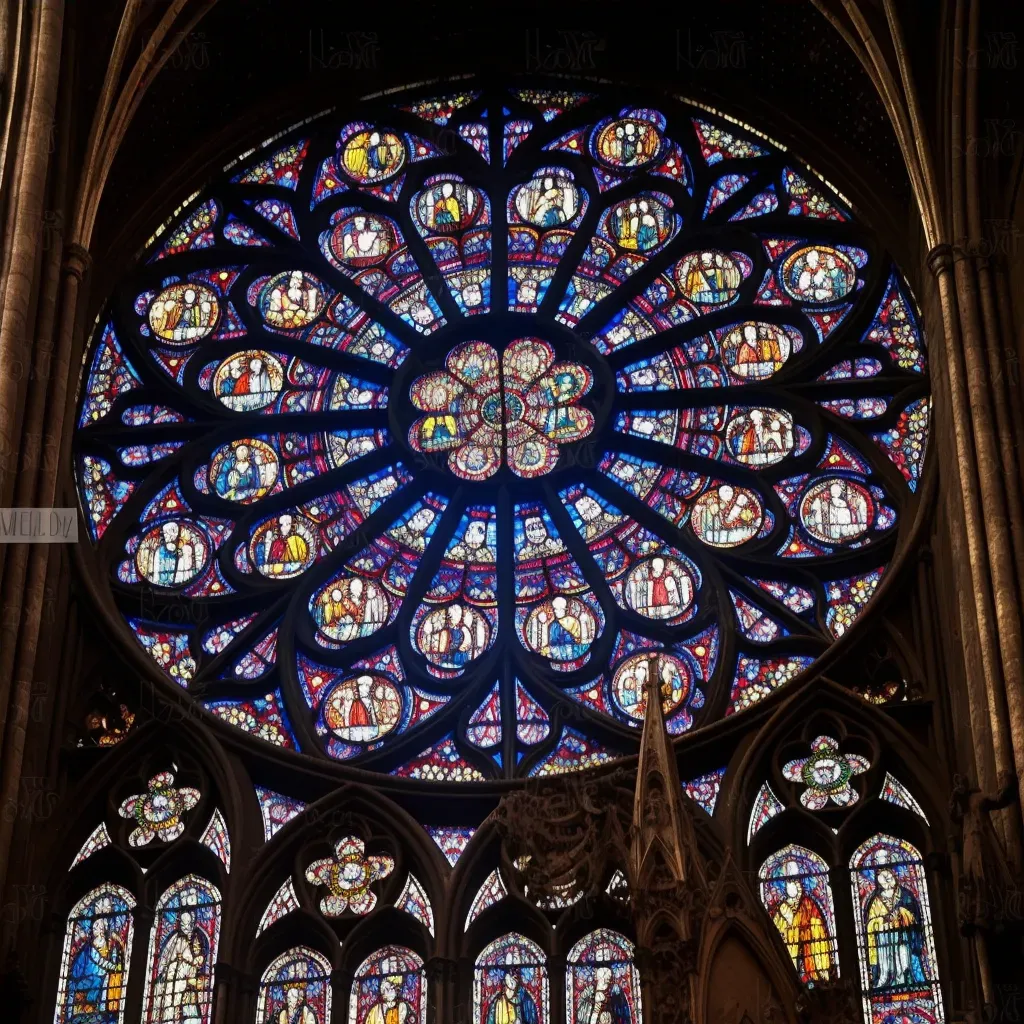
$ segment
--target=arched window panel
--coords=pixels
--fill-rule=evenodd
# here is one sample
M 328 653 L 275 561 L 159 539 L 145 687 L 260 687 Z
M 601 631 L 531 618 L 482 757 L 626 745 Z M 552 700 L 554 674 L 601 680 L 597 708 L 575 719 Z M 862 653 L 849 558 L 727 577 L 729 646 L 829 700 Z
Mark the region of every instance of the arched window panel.
M 477 958 L 474 971 L 473 996 L 473 1024 L 494 1024 L 501 1021 L 515 1022 L 520 1021 L 536 1024 L 549 1024 L 549 983 L 545 954 L 535 942 L 517 933 L 511 933 L 494 940 L 484 948 Z
M 427 1008 L 427 984 L 422 960 L 415 952 L 400 946 L 387 946 L 370 955 L 356 970 L 349 1002 L 349 1021 L 353 1024 L 389 1024 L 393 1021 L 403 1022 L 424 1021 Z
M 809 985 L 839 978 L 839 964 L 833 899 L 827 865 L 821 857 L 802 847 L 790 845 L 778 851 L 766 860 L 759 870 L 759 884 L 761 901 L 781 936 L 802 982 Z
M 889 835 L 879 834 L 866 841 L 855 852 L 850 861 L 852 891 L 858 946 L 865 1024 L 882 1024 L 896 1016 L 902 1019 L 943 1022 L 944 1012 L 925 871 L 920 852 L 907 841 Z
M 143 1015 L 143 1024 L 178 1024 L 185 1019 L 210 1024 L 214 990 L 214 968 L 217 958 L 221 918 L 221 895 L 215 886 L 196 875 L 190 875 L 171 885 L 158 901 L 150 938 Z
M 610 929 L 602 928 L 587 935 L 573 946 L 567 957 L 566 986 L 566 1012 L 568 1024 L 589 1024 L 593 1022 L 610 1021 L 620 1024 L 642 1024 L 643 1019 L 639 974 L 633 962 L 634 946 L 627 938 Z
M 331 964 L 324 956 L 307 947 L 297 947 L 279 956 L 269 965 L 261 978 L 255 1024 L 279 1024 L 284 1019 L 290 1024 L 329 1024 L 331 1017 Z
M 75 1024 L 86 1021 L 101 1024 L 120 1024 L 124 1020 L 128 974 L 131 961 L 135 900 L 125 888 L 107 884 L 93 890 L 76 903 L 68 915 L 53 1024 Z
M 265 745 L 393 774 L 401 787 L 425 780 L 472 786 L 490 779 L 580 770 L 635 751 L 643 713 L 634 669 L 657 650 L 674 734 L 697 729 L 752 706 L 790 683 L 855 622 L 876 595 L 913 516 L 930 429 L 926 354 L 917 311 L 901 276 L 841 195 L 767 139 L 679 101 L 626 100 L 603 88 L 587 93 L 485 86 L 451 96 L 387 95 L 306 122 L 239 158 L 160 226 L 105 306 L 84 361 L 73 453 L 80 503 L 127 637 L 206 709 Z M 553 713 L 564 697 L 585 706 L 571 726 Z M 195 609 L 187 624 L 165 624 L 183 600 Z M 444 125 L 444 148 L 425 137 Z

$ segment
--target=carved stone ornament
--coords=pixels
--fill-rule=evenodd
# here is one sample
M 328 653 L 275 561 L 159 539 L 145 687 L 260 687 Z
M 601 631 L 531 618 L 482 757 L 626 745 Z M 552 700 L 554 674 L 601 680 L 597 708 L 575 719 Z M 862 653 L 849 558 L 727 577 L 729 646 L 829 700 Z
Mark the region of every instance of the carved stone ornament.
M 957 776 L 950 800 L 950 817 L 961 825 L 961 862 L 958 884 L 959 915 L 961 932 L 970 936 L 979 930 L 1000 930 L 1021 927 L 1022 880 L 1014 875 L 991 819 L 991 813 L 1007 806 L 1013 801 L 1017 788 L 1017 780 L 1011 772 L 1001 772 L 998 777 L 999 791 L 987 795 L 962 776 Z

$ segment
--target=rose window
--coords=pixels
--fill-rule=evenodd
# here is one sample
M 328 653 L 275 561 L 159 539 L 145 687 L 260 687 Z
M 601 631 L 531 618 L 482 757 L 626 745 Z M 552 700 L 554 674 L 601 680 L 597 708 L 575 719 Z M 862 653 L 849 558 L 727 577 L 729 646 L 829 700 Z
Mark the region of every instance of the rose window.
M 465 480 L 482 480 L 494 475 L 504 462 L 517 476 L 528 478 L 544 475 L 556 467 L 560 456 L 559 442 L 574 442 L 589 436 L 595 424 L 593 412 L 577 404 L 592 387 L 592 376 L 585 367 L 573 362 L 555 362 L 552 346 L 539 339 L 526 338 L 514 340 L 500 358 L 493 347 L 483 342 L 469 342 L 451 350 L 444 369 L 418 377 L 410 389 L 411 404 L 427 413 L 416 420 L 408 437 L 413 448 L 422 452 L 449 451 L 448 465 L 452 472 Z
M 136 664 L 266 750 L 303 753 L 404 779 L 466 783 L 584 769 L 636 751 L 650 693 L 658 692 L 669 732 L 684 738 L 791 687 L 853 625 L 885 581 L 915 516 L 931 411 L 924 344 L 907 284 L 840 193 L 754 129 L 698 107 L 610 91 L 461 86 L 459 90 L 387 96 L 303 123 L 233 162 L 155 232 L 106 305 L 87 353 L 79 397 L 74 469 L 92 546 L 81 558 L 96 601 L 121 623 Z M 323 881 L 341 901 L 348 877 L 323 864 Z M 846 795 L 842 780 L 814 779 L 821 792 Z

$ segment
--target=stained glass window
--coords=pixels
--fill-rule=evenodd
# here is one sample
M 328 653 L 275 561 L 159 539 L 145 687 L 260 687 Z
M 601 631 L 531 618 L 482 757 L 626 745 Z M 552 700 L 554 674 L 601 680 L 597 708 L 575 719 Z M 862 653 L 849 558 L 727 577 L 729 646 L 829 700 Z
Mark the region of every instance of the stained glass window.
M 221 894 L 212 884 L 195 875 L 189 875 L 171 886 L 158 900 L 150 940 L 143 1018 L 145 1024 L 177 1024 L 184 1020 L 193 1020 L 203 1024 L 211 1024 L 214 988 L 214 968 L 217 958 L 221 913 Z
M 772 818 L 784 810 L 784 806 L 774 793 L 766 781 L 761 787 L 754 801 L 748 823 L 747 839 L 748 844 L 760 829 Z
M 845 807 L 854 804 L 860 797 L 851 784 L 853 778 L 866 772 L 870 767 L 870 763 L 865 757 L 841 751 L 839 743 L 831 737 L 819 736 L 811 742 L 811 755 L 787 762 L 783 767 L 782 774 L 788 780 L 804 787 L 800 795 L 800 801 L 804 807 L 813 810 L 825 809 L 830 803 Z
M 497 1021 L 528 1021 L 537 1024 L 549 1024 L 549 983 L 545 955 L 536 943 L 522 935 L 511 933 L 495 940 L 485 947 L 476 960 L 473 993 L 473 1024 L 490 1024 Z
M 128 838 L 131 846 L 136 847 L 146 846 L 155 839 L 165 842 L 172 842 L 184 834 L 185 826 L 182 816 L 200 801 L 200 792 L 193 787 L 175 786 L 175 774 L 167 771 L 158 773 L 148 781 L 145 793 L 135 794 L 124 800 L 118 808 L 120 816 L 136 823 Z
M 494 869 L 487 877 L 474 897 L 467 914 L 464 930 L 468 931 L 471 924 L 488 908 L 507 896 L 508 892 L 500 873 L 498 869 Z
M 331 963 L 322 955 L 303 946 L 280 955 L 268 966 L 261 979 L 256 1018 L 257 1024 L 278 1024 L 282 1020 L 303 1024 L 325 1024 L 330 1021 L 331 1003 Z
M 397 908 L 408 913 L 423 924 L 433 937 L 434 931 L 434 918 L 432 906 L 424 888 L 417 878 L 410 872 L 404 887 L 395 904 Z
M 318 756 L 394 777 L 395 785 L 462 784 L 579 770 L 636 752 L 650 672 L 659 676 L 668 729 L 676 736 L 743 712 L 789 684 L 850 629 L 887 581 L 886 569 L 914 520 L 930 423 L 926 350 L 914 301 L 898 270 L 830 185 L 761 135 L 680 101 L 626 106 L 612 92 L 490 87 L 385 95 L 309 120 L 241 157 L 177 210 L 110 296 L 84 360 L 73 458 L 83 513 L 129 635 L 162 674 L 222 721 L 276 750 Z M 571 725 L 551 714 L 566 698 L 575 706 Z
M 301 801 L 277 793 L 264 787 L 256 786 L 255 789 L 263 821 L 265 840 L 269 842 L 279 829 L 302 812 L 305 808 L 305 804 Z
M 349 1007 L 349 1021 L 353 1024 L 387 1024 L 391 1021 L 424 1021 L 427 1008 L 427 985 L 421 958 L 411 950 L 398 946 L 387 946 L 370 955 L 357 969 L 351 992 Z
M 226 871 L 230 871 L 231 861 L 231 848 L 230 837 L 225 820 L 219 809 L 215 809 L 211 818 L 200 840 L 205 845 L 223 862 Z
M 573 946 L 567 957 L 566 995 L 567 1021 L 571 1024 L 588 1024 L 606 1019 L 621 1024 L 642 1024 L 643 1020 L 639 975 L 633 963 L 634 945 L 623 936 L 611 930 L 602 928 L 590 933 Z
M 426 830 L 437 845 L 450 865 L 454 868 L 459 858 L 465 850 L 476 831 L 474 827 L 452 826 L 425 826 Z
M 299 901 L 292 881 L 289 877 L 280 887 L 266 907 L 257 928 L 257 935 L 261 934 L 278 920 L 295 910 L 299 909 Z
M 114 885 L 105 885 L 90 892 L 73 907 L 68 917 L 63 950 L 54 1024 L 121 1024 L 125 1014 L 127 981 L 131 957 L 135 900 L 125 889 Z
M 819 856 L 799 846 L 790 845 L 775 853 L 764 862 L 759 871 L 761 900 L 782 938 L 802 982 L 809 985 L 838 978 L 839 968 L 833 900 L 828 874 L 828 866 Z
M 110 845 L 111 840 L 105 823 L 101 823 L 89 836 L 74 859 L 71 866 L 75 867 L 102 848 Z
M 888 772 L 885 777 L 880 795 L 881 799 L 915 813 L 921 817 L 927 824 L 928 820 L 919 803 L 913 795 L 905 786 Z
M 850 862 L 853 903 L 856 924 L 865 1024 L 881 1024 L 892 1019 L 943 1022 L 944 1012 L 936 957 L 928 890 L 921 854 L 905 840 L 880 834 L 868 840 L 856 850 Z
M 697 803 L 709 815 L 713 815 L 726 769 L 722 768 L 692 780 L 683 783 L 683 788 L 687 795 Z

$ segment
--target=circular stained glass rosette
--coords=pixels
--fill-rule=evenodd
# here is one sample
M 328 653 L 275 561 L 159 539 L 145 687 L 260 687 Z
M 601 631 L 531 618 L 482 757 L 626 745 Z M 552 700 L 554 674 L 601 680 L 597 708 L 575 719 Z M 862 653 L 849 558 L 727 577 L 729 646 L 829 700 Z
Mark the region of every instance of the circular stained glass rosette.
M 927 442 L 930 409 L 923 338 L 906 284 L 840 195 L 765 138 L 719 115 L 674 103 L 652 107 L 626 95 L 528 87 L 491 91 L 382 97 L 341 118 L 310 121 L 239 160 L 157 233 L 110 300 L 85 360 L 75 453 L 80 500 L 112 597 L 140 649 L 209 712 L 262 742 L 412 779 L 467 782 L 580 769 L 634 752 L 653 685 L 674 736 L 742 712 L 793 680 L 854 623 L 873 596 L 911 520 Z

